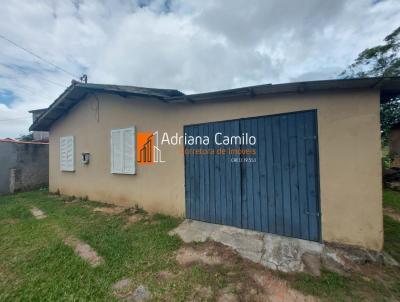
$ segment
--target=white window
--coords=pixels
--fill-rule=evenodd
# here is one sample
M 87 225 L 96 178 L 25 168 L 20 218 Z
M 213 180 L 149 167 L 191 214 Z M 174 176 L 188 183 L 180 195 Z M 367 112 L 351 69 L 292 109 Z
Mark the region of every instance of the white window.
M 136 144 L 135 129 L 133 126 L 132 128 L 118 129 L 111 130 L 111 173 L 118 174 L 135 174 L 136 152 Z
M 75 170 L 74 165 L 74 136 L 67 136 L 63 137 L 60 137 L 60 170 L 63 171 L 73 171 Z

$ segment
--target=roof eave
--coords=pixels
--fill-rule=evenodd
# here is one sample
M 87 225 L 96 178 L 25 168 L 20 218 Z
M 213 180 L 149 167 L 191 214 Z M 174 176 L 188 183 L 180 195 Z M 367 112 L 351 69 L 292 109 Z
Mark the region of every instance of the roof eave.
M 74 83 L 65 90 L 50 106 L 31 126 L 28 130 L 35 131 L 48 131 L 53 123 L 89 93 L 96 92 L 117 94 L 123 97 L 135 96 L 155 98 L 168 103 L 176 103 L 185 102 L 192 103 L 217 100 L 222 101 L 233 98 L 247 96 L 252 97 L 260 95 L 279 95 L 310 92 L 317 92 L 331 90 L 340 90 L 371 89 L 380 90 L 381 98 L 381 102 L 385 102 L 390 99 L 400 94 L 400 77 L 389 78 L 387 77 L 381 77 L 377 78 L 345 79 L 301 82 L 278 84 L 274 85 L 268 84 L 211 92 L 187 95 L 175 90 L 150 89 L 130 86 L 125 89 L 124 86 Z M 75 89 L 80 89 L 77 91 L 78 99 L 68 97 Z M 178 95 L 166 96 L 172 94 L 176 91 Z M 61 106 L 64 102 L 66 106 Z M 82 92 L 79 95 L 78 91 Z

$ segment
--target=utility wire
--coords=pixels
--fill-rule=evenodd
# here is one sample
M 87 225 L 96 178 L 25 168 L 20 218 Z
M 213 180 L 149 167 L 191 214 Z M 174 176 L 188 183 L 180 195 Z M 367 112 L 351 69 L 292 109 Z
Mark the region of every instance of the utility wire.
M 39 77 L 39 80 L 45 81 L 54 85 L 65 88 L 68 86 L 66 85 L 64 85 L 60 83 L 54 82 L 50 80 L 47 80 L 49 79 L 43 77 Z
M 31 51 L 20 45 L 14 42 L 1 34 L 0 33 L 0 38 L 10 43 L 20 49 L 45 62 L 48 64 L 49 64 L 63 72 L 77 79 L 79 78 L 72 73 L 47 60 Z
M 19 118 L 4 119 L 2 119 L 4 120 L 0 119 L 0 122 L 4 122 L 16 120 L 26 120 L 31 118 L 29 117 L 21 117 Z
M 40 74 L 36 74 L 35 77 L 36 77 L 40 80 L 42 80 L 55 85 L 58 86 L 65 88 L 68 85 L 64 85 L 60 83 L 56 82 L 55 82 L 44 77 L 44 76 Z M 19 69 L 17 70 L 29 76 L 33 75 L 31 74 L 30 74 L 26 71 L 22 69 Z

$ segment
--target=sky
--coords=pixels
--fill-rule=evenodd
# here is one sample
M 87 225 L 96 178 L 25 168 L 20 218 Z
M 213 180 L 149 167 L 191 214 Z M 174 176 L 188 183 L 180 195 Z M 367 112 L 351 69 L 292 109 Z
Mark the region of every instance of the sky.
M 30 1 L 2 0 L 0 12 L 0 59 L 0 138 L 11 137 L 27 134 L 31 121 L 29 110 L 47 107 L 69 86 L 73 78 L 77 79 L 84 73 L 88 75 L 88 82 L 176 89 L 186 93 L 205 92 L 251 85 L 337 78 L 338 74 L 352 62 L 363 49 L 381 44 L 384 37 L 400 25 L 400 0 L 302 0 L 122 0 L 106 1 L 62 0 L 58 1 L 42 0 Z M 19 48 L 3 38 L 13 42 L 38 56 L 43 60 Z

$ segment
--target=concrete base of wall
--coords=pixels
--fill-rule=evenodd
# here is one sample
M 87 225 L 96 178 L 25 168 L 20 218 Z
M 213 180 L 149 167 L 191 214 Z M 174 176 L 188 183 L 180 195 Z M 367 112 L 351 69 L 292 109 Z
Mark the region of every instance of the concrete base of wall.
M 232 248 L 236 251 L 243 257 L 272 269 L 287 272 L 295 272 L 304 271 L 305 267 L 302 260 L 302 256 L 306 253 L 310 253 L 320 255 L 323 249 L 323 245 L 319 243 L 293 238 L 291 238 L 233 227 L 190 220 L 186 220 L 174 230 L 170 232 L 171 235 L 175 234 L 180 236 L 184 242 L 204 242 L 207 240 L 214 240 Z
M 185 243 L 196 242 L 204 242 L 208 240 L 219 242 L 231 248 L 237 252 L 243 257 L 271 269 L 286 272 L 300 272 L 305 271 L 315 275 L 319 275 L 321 267 L 334 272 L 345 275 L 351 270 L 358 271 L 360 267 L 366 263 L 377 262 L 389 266 L 399 266 L 398 262 L 385 253 L 379 252 L 341 245 L 322 244 L 315 242 L 265 233 L 228 226 L 214 224 L 191 220 L 186 220 L 168 234 L 172 235 L 178 235 Z

